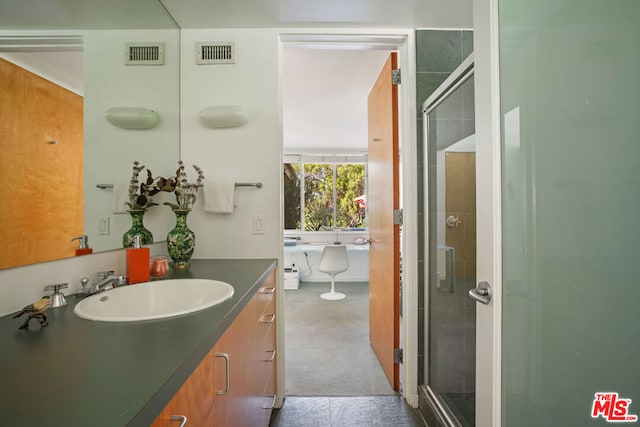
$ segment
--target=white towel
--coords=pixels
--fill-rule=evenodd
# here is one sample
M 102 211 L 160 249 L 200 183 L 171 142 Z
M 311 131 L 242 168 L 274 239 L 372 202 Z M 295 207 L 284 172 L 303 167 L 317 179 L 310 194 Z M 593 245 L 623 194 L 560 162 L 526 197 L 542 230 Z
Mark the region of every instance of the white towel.
M 129 207 L 124 203 L 129 201 L 129 193 L 128 195 L 129 187 L 129 183 L 122 183 L 118 184 L 115 184 L 113 188 L 113 214 L 126 214 Z
M 235 201 L 235 181 L 213 180 L 209 180 L 204 183 L 203 191 L 204 203 L 204 211 L 211 213 L 233 213 L 236 204 Z

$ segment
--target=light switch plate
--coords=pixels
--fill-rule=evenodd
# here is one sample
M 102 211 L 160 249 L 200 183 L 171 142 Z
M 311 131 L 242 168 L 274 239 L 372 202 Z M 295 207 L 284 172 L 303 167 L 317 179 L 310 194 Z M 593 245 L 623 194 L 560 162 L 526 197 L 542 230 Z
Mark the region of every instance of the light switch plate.
M 264 220 L 264 216 L 262 215 L 255 215 L 252 217 L 253 229 L 253 234 L 255 235 L 259 235 L 264 234 L 265 230 Z
M 107 216 L 102 216 L 98 218 L 97 230 L 97 234 L 100 235 L 109 235 L 110 233 L 110 218 Z

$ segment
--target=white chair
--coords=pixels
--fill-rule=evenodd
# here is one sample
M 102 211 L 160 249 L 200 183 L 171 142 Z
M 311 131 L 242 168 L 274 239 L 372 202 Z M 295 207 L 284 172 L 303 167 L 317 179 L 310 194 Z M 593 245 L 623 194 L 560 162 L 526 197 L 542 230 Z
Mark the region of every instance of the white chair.
M 321 298 L 327 300 L 337 300 L 344 299 L 347 295 L 335 291 L 335 277 L 336 275 L 345 271 L 349 268 L 349 264 L 346 246 L 342 245 L 326 245 L 324 249 L 318 266 L 318 270 L 331 276 L 331 291 L 326 293 L 321 294 Z

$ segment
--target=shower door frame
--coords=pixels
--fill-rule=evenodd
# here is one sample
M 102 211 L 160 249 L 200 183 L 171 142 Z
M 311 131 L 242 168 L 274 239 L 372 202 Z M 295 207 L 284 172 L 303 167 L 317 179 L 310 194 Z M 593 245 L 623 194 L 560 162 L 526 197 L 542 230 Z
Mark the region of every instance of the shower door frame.
M 492 101 L 494 93 L 493 82 L 487 84 L 487 72 L 493 76 L 494 70 L 488 71 L 486 58 L 481 58 L 479 68 L 472 53 L 423 104 L 424 158 L 424 199 L 426 204 L 429 199 L 429 175 L 427 158 L 428 128 L 427 113 L 439 105 L 447 95 L 470 78 L 474 78 L 476 137 L 476 194 L 477 240 L 476 257 L 477 261 L 476 280 L 489 282 L 493 288 L 494 297 L 488 305 L 476 304 L 476 406 L 475 424 L 479 427 L 500 426 L 501 420 L 501 236 L 501 205 L 500 154 L 499 138 L 495 139 L 496 129 L 487 127 L 487 103 L 491 104 L 489 114 L 493 115 L 494 105 Z M 425 361 L 424 377 L 419 380 L 427 401 L 443 422 L 454 426 L 458 424 L 453 415 L 448 413 L 428 386 L 429 382 L 429 287 L 429 262 L 425 262 L 425 316 L 422 333 L 425 339 L 424 348 Z M 429 237 L 428 214 L 425 214 L 424 244 L 425 248 L 425 260 L 429 260 Z

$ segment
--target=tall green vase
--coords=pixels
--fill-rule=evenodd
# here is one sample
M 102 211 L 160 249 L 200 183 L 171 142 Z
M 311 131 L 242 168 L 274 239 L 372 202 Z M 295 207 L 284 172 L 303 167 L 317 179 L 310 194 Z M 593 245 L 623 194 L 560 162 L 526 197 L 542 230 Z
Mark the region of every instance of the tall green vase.
M 145 245 L 153 243 L 153 236 L 151 232 L 144 227 L 143 220 L 146 209 L 140 209 L 138 210 L 128 210 L 132 220 L 132 227 L 123 234 L 122 243 L 124 248 L 132 247 L 133 245 L 135 235 L 141 235 L 141 244 Z
M 174 209 L 173 211 L 176 217 L 176 227 L 167 234 L 167 241 L 168 253 L 173 262 L 173 267 L 179 269 L 188 267 L 195 248 L 195 233 L 187 227 L 187 216 L 190 210 L 186 210 Z

